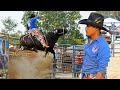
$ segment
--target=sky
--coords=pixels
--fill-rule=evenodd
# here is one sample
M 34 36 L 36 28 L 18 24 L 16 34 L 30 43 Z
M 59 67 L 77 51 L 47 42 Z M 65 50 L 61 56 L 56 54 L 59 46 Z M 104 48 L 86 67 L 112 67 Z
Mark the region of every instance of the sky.
M 4 29 L 4 26 L 1 21 L 2 20 L 10 16 L 11 18 L 11 19 L 16 20 L 14 21 L 18 23 L 18 24 L 17 28 L 14 30 L 19 30 L 23 32 L 23 34 L 26 29 L 21 23 L 21 20 L 23 15 L 23 11 L 0 11 L 0 32 L 3 27 Z M 96 12 L 94 11 L 80 11 L 80 13 L 82 17 L 81 19 L 87 19 L 91 12 Z M 85 25 L 80 25 L 81 27 L 80 32 L 83 33 L 84 37 L 86 37 L 84 27 L 85 29 Z
M 17 21 L 18 25 L 15 30 L 19 30 L 23 32 L 23 34 L 26 28 L 21 24 L 22 17 L 23 15 L 23 11 L 0 11 L 0 32 L 3 27 L 4 29 L 4 26 L 1 21 L 2 20 L 10 16 L 12 20 L 13 19 L 16 23 Z

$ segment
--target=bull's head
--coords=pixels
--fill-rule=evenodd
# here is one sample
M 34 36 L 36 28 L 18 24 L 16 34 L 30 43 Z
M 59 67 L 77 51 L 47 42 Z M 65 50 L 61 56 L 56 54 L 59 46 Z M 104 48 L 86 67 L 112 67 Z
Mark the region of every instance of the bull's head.
M 67 33 L 69 31 L 67 29 L 57 28 L 59 29 L 55 29 L 54 32 L 56 35 L 63 35 Z

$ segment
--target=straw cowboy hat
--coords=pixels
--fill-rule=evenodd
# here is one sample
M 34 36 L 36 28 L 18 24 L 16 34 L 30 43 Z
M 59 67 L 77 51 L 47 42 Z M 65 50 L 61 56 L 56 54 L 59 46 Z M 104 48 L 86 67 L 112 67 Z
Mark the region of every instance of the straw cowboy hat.
M 104 20 L 104 16 L 100 14 L 93 12 L 92 12 L 88 18 L 89 19 L 84 19 L 79 21 L 78 23 L 81 24 L 91 25 L 92 26 L 97 27 L 103 30 L 108 31 L 110 31 L 106 28 L 105 28 L 103 24 Z

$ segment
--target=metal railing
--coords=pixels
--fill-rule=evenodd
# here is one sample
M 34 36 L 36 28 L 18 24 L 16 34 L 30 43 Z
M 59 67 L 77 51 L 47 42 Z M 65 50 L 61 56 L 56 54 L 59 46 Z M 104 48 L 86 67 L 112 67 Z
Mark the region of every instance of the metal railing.
M 83 47 L 84 46 L 76 45 L 70 45 L 72 46 L 68 45 L 63 45 L 60 47 L 55 48 L 55 51 L 57 50 L 56 49 L 60 49 L 58 50 L 57 51 L 59 52 L 56 52 L 56 57 L 57 62 L 52 64 L 57 66 L 55 67 L 57 68 L 52 68 L 53 72 L 52 71 L 53 78 L 57 76 L 55 75 L 59 73 L 64 73 L 62 74 L 67 73 L 71 73 L 71 77 L 72 76 L 71 78 L 75 78 L 73 77 L 79 76 L 81 72 L 82 63 L 82 61 L 79 65 L 75 63 L 75 57 L 77 54 L 75 53 L 79 51 L 80 53 L 81 51 L 81 56 L 84 56 Z

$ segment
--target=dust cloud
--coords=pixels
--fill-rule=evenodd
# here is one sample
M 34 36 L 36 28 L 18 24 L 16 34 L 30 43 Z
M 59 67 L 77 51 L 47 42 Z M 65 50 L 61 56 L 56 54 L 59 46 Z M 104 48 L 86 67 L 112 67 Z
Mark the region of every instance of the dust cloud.
M 31 51 L 19 51 L 21 50 L 18 51 L 10 52 L 10 59 L 8 65 L 8 74 L 7 78 L 10 79 L 46 79 L 50 78 L 51 71 L 52 61 L 53 56 L 52 53 L 48 53 L 46 57 L 45 56 L 45 52 L 43 51 L 38 51 L 38 53 Z

